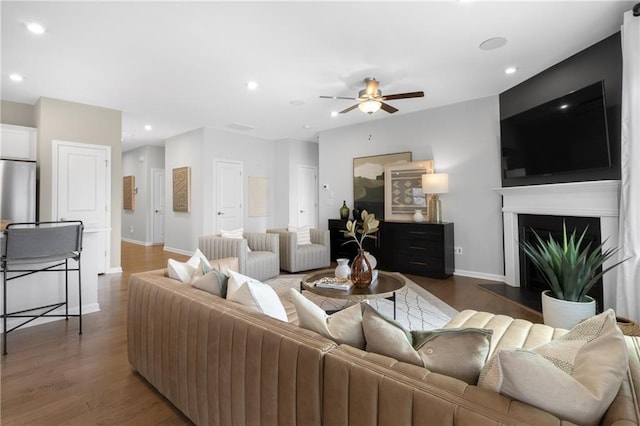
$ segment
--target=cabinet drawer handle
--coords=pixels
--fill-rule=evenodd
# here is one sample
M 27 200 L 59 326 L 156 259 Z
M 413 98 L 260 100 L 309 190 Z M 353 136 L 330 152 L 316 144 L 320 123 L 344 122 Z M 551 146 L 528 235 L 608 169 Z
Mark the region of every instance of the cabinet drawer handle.
M 415 250 L 427 250 L 427 248 L 421 247 L 410 246 L 409 248 Z
M 413 264 L 418 265 L 428 266 L 428 264 L 423 262 L 416 262 L 412 261 L 409 263 Z
M 410 231 L 407 233 L 414 234 L 423 235 L 427 234 L 425 232 L 415 231 Z

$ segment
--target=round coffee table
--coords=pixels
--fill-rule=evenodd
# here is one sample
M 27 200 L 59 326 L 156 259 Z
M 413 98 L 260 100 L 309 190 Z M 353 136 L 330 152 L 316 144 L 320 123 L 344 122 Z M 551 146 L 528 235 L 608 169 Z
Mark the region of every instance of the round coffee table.
M 309 291 L 314 294 L 328 298 L 343 299 L 359 301 L 366 299 L 372 299 L 385 298 L 393 301 L 394 320 L 396 316 L 396 302 L 395 297 L 397 292 L 406 286 L 406 280 L 400 275 L 378 270 L 378 278 L 367 288 L 358 288 L 354 286 L 346 290 L 316 287 L 315 282 L 322 278 L 330 277 L 334 277 L 334 269 L 325 269 L 314 272 L 303 277 L 300 284 L 300 291 L 305 290 Z

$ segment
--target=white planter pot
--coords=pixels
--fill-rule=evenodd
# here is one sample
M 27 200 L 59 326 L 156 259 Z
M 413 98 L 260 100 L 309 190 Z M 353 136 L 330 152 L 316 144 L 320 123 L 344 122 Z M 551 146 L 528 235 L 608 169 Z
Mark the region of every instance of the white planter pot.
M 543 316 L 544 324 L 558 328 L 571 329 L 582 320 L 596 314 L 596 304 L 594 299 L 587 296 L 591 302 L 574 302 L 557 299 L 551 296 L 551 290 L 546 290 L 541 294 Z
M 415 223 L 421 223 L 424 221 L 424 217 L 422 213 L 422 209 L 415 209 L 414 216 L 413 214 L 413 219 Z

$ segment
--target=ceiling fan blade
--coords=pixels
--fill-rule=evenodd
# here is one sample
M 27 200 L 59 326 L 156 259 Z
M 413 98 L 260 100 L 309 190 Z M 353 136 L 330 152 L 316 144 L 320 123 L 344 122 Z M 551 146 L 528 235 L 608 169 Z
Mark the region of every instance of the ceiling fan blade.
M 338 112 L 341 114 L 346 113 L 358 107 L 359 104 L 355 104 L 347 108 L 342 111 Z
M 386 103 L 382 102 L 381 103 L 381 109 L 391 114 L 397 112 L 398 110 L 398 109 Z
M 424 97 L 424 93 L 423 91 L 420 91 L 416 92 L 412 92 L 397 94 L 388 95 L 382 96 L 382 100 L 389 100 L 402 99 L 409 98 Z
M 331 99 L 339 99 L 352 100 L 356 100 L 356 98 L 350 97 L 332 96 L 319 96 L 320 98 Z

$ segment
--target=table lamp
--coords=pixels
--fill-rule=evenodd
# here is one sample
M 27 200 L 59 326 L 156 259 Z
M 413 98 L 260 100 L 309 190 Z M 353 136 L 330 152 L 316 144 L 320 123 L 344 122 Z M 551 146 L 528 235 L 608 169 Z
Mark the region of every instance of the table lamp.
M 424 194 L 433 194 L 428 205 L 428 222 L 438 223 L 442 222 L 442 214 L 441 203 L 439 198 L 439 194 L 448 193 L 448 174 L 444 173 L 433 173 L 422 175 L 422 189 Z

